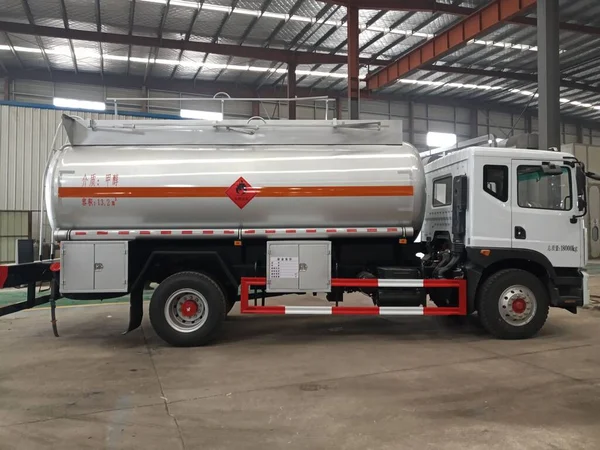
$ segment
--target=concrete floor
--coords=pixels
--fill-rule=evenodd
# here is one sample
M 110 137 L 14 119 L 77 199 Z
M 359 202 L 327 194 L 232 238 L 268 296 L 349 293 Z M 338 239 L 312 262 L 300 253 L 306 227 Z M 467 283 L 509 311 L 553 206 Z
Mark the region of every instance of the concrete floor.
M 123 304 L 59 308 L 59 339 L 52 337 L 48 310 L 34 310 L 0 319 L 0 449 L 250 449 L 488 449 L 600 449 L 600 312 L 587 310 L 575 316 L 563 311 L 553 311 L 539 338 L 509 343 L 491 339 L 473 324 L 453 329 L 440 318 L 249 317 L 235 314 L 227 320 L 221 341 L 209 347 L 182 349 L 168 347 L 155 335 L 146 319 L 142 329 L 125 336 L 119 334 L 127 325 L 128 307 Z

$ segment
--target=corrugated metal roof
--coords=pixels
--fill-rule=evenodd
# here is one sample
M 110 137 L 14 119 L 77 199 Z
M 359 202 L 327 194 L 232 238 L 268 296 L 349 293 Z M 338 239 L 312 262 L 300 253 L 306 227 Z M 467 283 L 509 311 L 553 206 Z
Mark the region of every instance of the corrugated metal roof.
M 315 0 L 139 0 L 102 0 L 99 4 L 99 18 L 94 0 L 63 0 L 69 28 L 96 32 L 99 20 L 102 31 L 125 35 L 130 34 L 181 40 L 189 33 L 191 41 L 343 54 L 347 48 L 346 8 Z M 530 99 L 519 91 L 536 91 L 535 83 L 513 79 L 505 73 L 535 74 L 537 69 L 536 28 L 527 25 L 505 24 L 440 59 L 435 65 L 452 67 L 454 71 L 485 70 L 486 74 L 444 73 L 442 69 L 420 70 L 404 81 L 382 89 L 381 93 L 407 96 L 412 98 L 433 96 L 487 104 L 498 103 L 527 104 Z M 152 77 L 168 80 L 200 80 L 262 85 L 285 82 L 285 63 L 178 50 L 72 40 L 78 69 L 85 72 Z M 398 58 L 462 18 L 457 15 L 433 12 L 361 10 L 359 43 L 363 57 Z M 563 103 L 563 109 L 574 115 L 597 118 L 599 110 L 578 105 L 600 103 L 600 73 L 596 70 L 600 59 L 600 34 L 587 34 L 571 30 L 560 30 L 562 76 L 590 89 L 564 88 L 561 96 L 576 103 Z M 0 32 L 0 63 L 9 70 L 46 70 L 75 71 L 69 40 Z M 29 23 L 23 1 L 29 6 L 35 24 L 63 29 L 64 16 L 60 0 L 0 0 L 3 21 Z M 298 65 L 298 84 L 315 89 L 345 90 L 346 66 L 337 64 Z M 560 0 L 562 21 L 600 28 L 600 2 L 593 0 Z M 477 8 L 487 4 L 488 0 L 437 0 L 440 4 Z M 365 65 L 360 74 L 367 74 Z M 536 17 L 533 9 L 528 16 Z

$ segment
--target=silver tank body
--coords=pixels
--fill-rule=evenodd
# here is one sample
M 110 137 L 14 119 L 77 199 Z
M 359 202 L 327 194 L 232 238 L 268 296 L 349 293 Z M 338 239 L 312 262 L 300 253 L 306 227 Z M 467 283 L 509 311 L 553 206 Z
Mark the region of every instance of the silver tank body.
M 53 230 L 106 229 L 247 228 L 404 226 L 419 230 L 423 220 L 426 198 L 424 169 L 417 151 L 410 145 L 353 145 L 295 146 L 277 145 L 261 146 L 239 145 L 89 145 L 66 146 L 50 160 L 45 181 L 45 201 Z M 412 188 L 412 195 L 388 196 L 367 196 L 263 197 L 259 194 L 241 209 L 224 193 L 242 176 L 252 188 L 357 187 L 407 186 Z M 115 188 L 155 189 L 190 188 L 212 187 L 223 196 L 176 197 L 113 197 Z M 112 188 L 104 198 L 89 199 L 82 188 Z M 72 188 L 70 197 L 59 196 L 59 189 Z M 73 196 L 73 192 L 81 192 L 81 196 Z

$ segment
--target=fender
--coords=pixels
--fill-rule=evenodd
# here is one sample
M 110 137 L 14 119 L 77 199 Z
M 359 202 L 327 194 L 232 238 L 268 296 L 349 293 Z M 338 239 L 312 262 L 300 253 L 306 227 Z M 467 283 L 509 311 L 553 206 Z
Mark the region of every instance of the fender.
M 581 286 L 583 278 L 577 268 L 555 268 L 546 256 L 539 252 L 533 250 L 527 249 L 488 248 L 476 247 L 466 247 L 467 261 L 465 265 L 468 286 L 468 310 L 471 312 L 475 310 L 475 299 L 478 287 L 485 271 L 491 266 L 505 262 L 513 261 L 519 261 L 524 263 L 533 262 L 543 268 L 551 284 L 548 287 L 552 306 L 563 306 L 560 294 L 557 286 L 569 286 L 576 287 Z M 490 250 L 487 257 L 482 250 Z M 560 275 L 556 272 L 560 270 Z
M 219 266 L 232 286 L 237 287 L 238 284 L 235 278 L 219 254 L 214 251 L 202 251 L 158 250 L 152 252 L 132 285 L 130 291 L 130 316 L 128 328 L 124 333 L 124 335 L 136 329 L 141 325 L 143 317 L 143 288 L 145 280 L 145 276 L 154 262 L 162 256 L 189 256 L 191 255 L 199 258 L 209 259 L 213 263 Z

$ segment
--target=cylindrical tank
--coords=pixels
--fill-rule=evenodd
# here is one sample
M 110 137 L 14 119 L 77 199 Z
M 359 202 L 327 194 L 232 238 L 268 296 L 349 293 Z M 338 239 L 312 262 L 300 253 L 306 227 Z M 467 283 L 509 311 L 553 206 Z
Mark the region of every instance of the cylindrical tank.
M 45 182 L 46 204 L 51 224 L 55 230 L 98 229 L 159 229 L 273 227 L 363 227 L 400 226 L 420 229 L 423 219 L 426 195 L 424 170 L 418 153 L 412 146 L 394 145 L 313 146 L 227 146 L 161 145 L 155 146 L 125 145 L 65 146 L 51 161 Z

